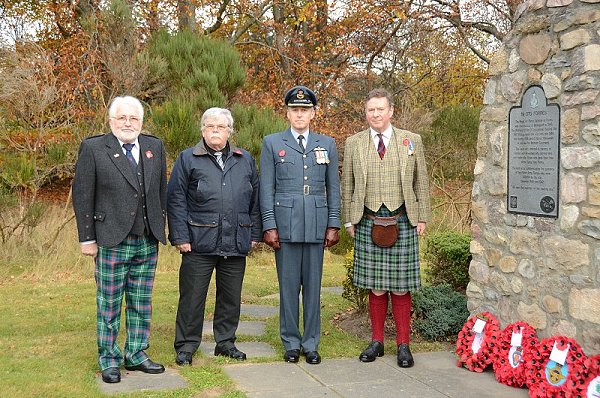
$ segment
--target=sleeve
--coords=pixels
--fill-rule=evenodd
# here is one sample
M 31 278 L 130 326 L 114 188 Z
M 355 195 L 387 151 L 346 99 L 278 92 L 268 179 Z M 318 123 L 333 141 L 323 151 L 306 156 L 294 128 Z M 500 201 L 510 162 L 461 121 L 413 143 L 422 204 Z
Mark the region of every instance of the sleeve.
M 328 218 L 328 227 L 341 228 L 341 210 L 340 187 L 339 167 L 337 151 L 335 140 L 331 137 L 331 141 L 329 157 L 330 162 L 327 166 L 326 182 L 327 190 Z
M 413 181 L 413 188 L 417 202 L 419 211 L 418 220 L 420 222 L 427 222 L 431 220 L 431 210 L 429 188 L 428 175 L 422 141 L 419 135 L 415 134 L 416 164 Z
M 260 203 L 260 210 L 262 217 L 262 227 L 263 231 L 277 228 L 274 212 L 275 177 L 275 167 L 273 159 L 273 153 L 270 136 L 268 136 L 263 139 L 260 164 Z
M 252 223 L 251 236 L 251 240 L 256 241 L 262 241 L 262 222 L 260 210 L 259 197 L 259 178 L 258 173 L 256 167 L 256 163 L 253 157 L 248 154 L 249 162 L 251 167 L 252 179 L 251 183 L 253 189 L 250 206 L 250 216 Z
M 174 165 L 167 187 L 167 207 L 169 234 L 169 240 L 172 245 L 176 245 L 191 242 L 189 231 L 187 223 L 188 217 L 187 192 L 189 177 L 189 170 L 187 170 L 184 159 L 183 151 L 178 157 Z
M 88 141 L 84 140 L 81 144 L 79 150 L 72 190 L 73 204 L 78 231 L 78 236 L 79 242 L 83 242 L 96 240 L 94 217 L 95 206 L 96 180 L 96 166 L 92 148 L 90 146 Z
M 347 138 L 344 149 L 344 153 L 342 173 L 342 199 L 345 223 L 351 223 L 351 202 L 354 190 L 355 180 L 354 182 L 353 161 L 353 146 L 351 143 L 351 138 Z
M 161 210 L 162 208 L 163 217 L 166 217 L 167 211 L 167 174 L 166 157 L 166 153 L 164 145 L 162 141 L 160 141 L 161 155 L 161 173 L 160 190 Z

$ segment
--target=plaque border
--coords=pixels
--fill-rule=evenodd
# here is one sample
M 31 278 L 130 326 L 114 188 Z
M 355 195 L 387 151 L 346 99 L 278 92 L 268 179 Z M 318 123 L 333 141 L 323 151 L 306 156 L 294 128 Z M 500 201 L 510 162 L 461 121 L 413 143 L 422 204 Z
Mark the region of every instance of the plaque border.
M 506 174 L 506 190 L 506 205 L 507 213 L 558 219 L 560 214 L 560 189 L 561 183 L 560 179 L 561 141 L 561 109 L 559 103 L 550 103 L 542 86 L 538 84 L 534 84 L 529 86 L 523 91 L 519 105 L 515 105 L 510 108 L 508 115 L 507 146 L 506 163 L 507 161 Z M 557 180 L 556 215 L 535 213 L 522 211 L 510 210 L 509 180 L 510 170 L 509 153 L 510 155 L 510 138 L 511 114 L 514 109 L 523 109 L 523 103 L 524 95 L 530 88 L 539 87 L 544 94 L 546 102 L 546 107 L 554 106 L 558 108 L 558 140 L 557 163 Z

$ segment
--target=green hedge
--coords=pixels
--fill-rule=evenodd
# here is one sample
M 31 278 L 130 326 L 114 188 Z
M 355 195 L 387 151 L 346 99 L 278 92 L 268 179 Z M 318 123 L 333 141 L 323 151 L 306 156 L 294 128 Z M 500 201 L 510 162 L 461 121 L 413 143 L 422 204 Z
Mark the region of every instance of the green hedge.
M 472 257 L 470 251 L 470 244 L 471 238 L 468 234 L 463 234 L 453 231 L 446 231 L 429 235 L 425 242 L 424 259 L 428 265 L 425 268 L 425 279 L 428 284 L 433 285 L 447 283 L 455 290 L 460 291 L 464 291 L 469 281 L 468 269 Z

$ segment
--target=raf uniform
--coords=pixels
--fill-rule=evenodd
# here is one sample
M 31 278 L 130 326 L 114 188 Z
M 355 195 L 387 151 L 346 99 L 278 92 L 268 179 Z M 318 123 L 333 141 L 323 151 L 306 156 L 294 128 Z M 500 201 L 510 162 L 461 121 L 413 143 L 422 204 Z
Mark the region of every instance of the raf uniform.
M 275 254 L 280 293 L 280 335 L 286 351 L 284 359 L 289 362 L 297 362 L 301 349 L 308 363 L 315 364 L 321 361 L 317 351 L 320 337 L 320 291 L 322 274 L 324 245 L 331 246 L 338 241 L 338 231 L 341 226 L 340 215 L 340 193 L 337 150 L 334 139 L 308 130 L 308 124 L 302 134 L 294 130 L 293 125 L 285 131 L 269 135 L 264 138 L 261 157 L 260 204 L 265 242 L 276 249 Z M 317 100 L 313 92 L 305 87 L 299 86 L 289 90 L 285 97 L 290 122 L 290 112 L 300 111 L 294 107 L 309 109 L 313 117 Z M 299 294 L 302 289 L 304 330 L 302 336 L 299 329 Z M 278 236 L 276 244 L 272 244 L 268 236 L 271 232 Z M 301 135 L 304 139 L 299 143 L 297 138 Z

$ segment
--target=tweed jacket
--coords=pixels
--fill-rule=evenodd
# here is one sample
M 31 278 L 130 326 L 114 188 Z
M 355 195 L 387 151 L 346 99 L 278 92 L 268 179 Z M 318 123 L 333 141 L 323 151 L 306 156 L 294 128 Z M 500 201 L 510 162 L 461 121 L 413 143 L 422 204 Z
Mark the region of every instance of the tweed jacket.
M 162 142 L 154 136 L 140 134 L 138 140 L 140 147 L 140 160 L 142 164 L 144 176 L 144 187 L 140 187 L 136 176 L 117 139 L 112 133 L 86 138 L 80 146 L 73 185 L 73 201 L 80 242 L 95 240 L 100 247 L 114 247 L 125 239 L 132 229 L 138 204 L 139 195 L 144 194 L 149 227 L 153 236 L 162 243 L 166 243 L 165 227 L 166 209 L 166 157 Z
M 263 231 L 276 228 L 281 242 L 323 243 L 326 227 L 341 228 L 340 191 L 337 150 L 334 139 L 311 131 L 303 154 L 290 129 L 288 130 L 266 136 L 263 141 L 260 166 L 260 206 L 262 215 Z
M 402 195 L 410 223 L 414 226 L 419 222 L 426 222 L 431 219 L 431 215 L 428 176 L 421 137 L 417 134 L 393 127 L 393 134 L 389 145 L 396 145 L 400 157 L 399 170 L 388 170 L 387 173 L 400 173 L 401 186 L 397 186 L 398 198 Z M 342 200 L 344 215 L 344 221 L 354 225 L 359 223 L 363 215 L 367 196 L 373 194 L 366 190 L 368 169 L 375 167 L 369 155 L 372 151 L 376 151 L 369 129 L 355 134 L 346 140 L 344 154 L 342 176 Z M 384 186 L 390 186 L 392 178 L 385 179 L 385 174 L 380 182 Z M 390 210 L 394 210 L 403 203 L 393 203 Z

